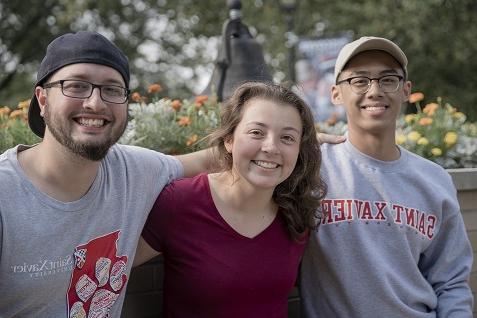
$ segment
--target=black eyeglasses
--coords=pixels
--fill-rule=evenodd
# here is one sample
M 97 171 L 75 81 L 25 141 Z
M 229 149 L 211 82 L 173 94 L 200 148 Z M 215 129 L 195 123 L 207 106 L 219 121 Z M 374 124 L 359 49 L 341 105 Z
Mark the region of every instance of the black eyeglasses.
M 91 83 L 87 81 L 79 80 L 61 80 L 53 82 L 47 83 L 42 86 L 44 88 L 49 88 L 54 87 L 60 85 L 62 93 L 65 96 L 73 98 L 84 99 L 89 98 L 92 94 L 93 90 L 97 87 L 100 91 L 100 96 L 103 101 L 110 103 L 118 104 L 122 104 L 126 102 L 128 98 L 130 92 L 127 88 L 115 85 L 99 85 Z
M 381 77 L 375 78 L 370 78 L 365 76 L 361 76 L 351 77 L 337 82 L 337 85 L 347 82 L 350 85 L 351 89 L 354 93 L 360 94 L 364 94 L 368 92 L 371 86 L 373 80 L 377 81 L 379 86 L 383 92 L 387 93 L 391 93 L 396 92 L 399 88 L 400 84 L 404 77 L 399 75 L 386 75 Z

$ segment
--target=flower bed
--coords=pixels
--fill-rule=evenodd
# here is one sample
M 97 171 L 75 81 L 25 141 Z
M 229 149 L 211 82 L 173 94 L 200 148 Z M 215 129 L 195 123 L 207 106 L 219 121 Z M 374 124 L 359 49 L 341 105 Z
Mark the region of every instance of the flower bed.
M 143 96 L 136 92 L 131 95 L 131 102 L 129 106 L 130 118 L 126 132 L 120 140 L 121 143 L 136 145 L 171 154 L 182 154 L 202 149 L 207 146 L 203 139 L 208 133 L 218 125 L 220 105 L 214 97 L 198 96 L 191 100 L 174 100 L 167 98 L 160 98 L 161 86 L 157 84 L 150 85 L 147 96 Z M 446 168 L 477 167 L 477 123 L 467 122 L 465 115 L 448 103 L 443 102 L 440 98 L 434 103 L 429 103 L 421 108 L 420 103 L 425 96 L 421 93 L 414 93 L 409 100 L 417 107 L 417 113 L 399 116 L 397 126 L 396 143 L 401 145 L 407 149 L 439 164 Z M 9 148 L 19 143 L 28 144 L 36 143 L 40 140 L 29 129 L 26 119 L 29 101 L 22 101 L 14 111 L 7 107 L 0 108 L 0 153 Z M 346 130 L 346 123 L 342 122 L 329 121 L 322 123 L 317 123 L 317 130 L 329 133 L 342 135 Z
M 27 121 L 27 117 L 30 100 L 19 102 L 16 109 L 13 110 L 6 106 L 0 108 L 0 153 L 3 153 L 7 149 L 19 144 L 33 144 L 38 142 L 41 140 L 29 129 Z
M 129 105 L 129 110 L 130 120 L 127 128 L 123 136 L 120 140 L 121 143 L 140 146 L 170 154 L 182 154 L 191 152 L 205 148 L 207 146 L 203 139 L 213 129 L 218 126 L 220 106 L 215 99 L 207 96 L 198 96 L 193 100 L 173 100 L 165 98 L 159 99 L 154 99 L 149 104 L 143 96 L 137 95 L 135 97 L 136 102 Z

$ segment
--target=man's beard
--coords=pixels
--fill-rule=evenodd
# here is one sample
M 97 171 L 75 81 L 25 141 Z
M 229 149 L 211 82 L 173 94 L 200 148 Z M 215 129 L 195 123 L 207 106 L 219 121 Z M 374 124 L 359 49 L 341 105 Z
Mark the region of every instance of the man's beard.
M 58 116 L 51 115 L 49 111 L 49 107 L 45 107 L 44 120 L 49 130 L 55 139 L 61 144 L 67 148 L 73 153 L 91 161 L 100 161 L 106 156 L 111 146 L 117 142 L 126 129 L 127 124 L 126 120 L 122 127 L 121 126 L 115 134 L 114 129 L 111 134 L 107 135 L 103 142 L 97 144 L 84 142 L 82 143 L 76 141 L 71 138 L 71 126 L 67 127 L 57 118 Z M 63 121 L 66 122 L 68 118 Z

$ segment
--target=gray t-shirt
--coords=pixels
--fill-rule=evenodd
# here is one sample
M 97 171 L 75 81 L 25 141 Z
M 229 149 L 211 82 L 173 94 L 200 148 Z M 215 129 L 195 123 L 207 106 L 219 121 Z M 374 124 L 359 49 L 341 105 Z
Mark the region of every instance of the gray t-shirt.
M 26 177 L 17 160 L 17 152 L 24 150 L 22 145 L 8 150 L 0 156 L 0 317 L 120 317 L 121 309 L 138 239 L 149 212 L 162 188 L 172 180 L 182 176 L 183 168 L 177 159 L 157 152 L 133 146 L 114 145 L 102 162 L 95 180 L 88 192 L 80 200 L 65 203 L 54 199 L 39 191 Z

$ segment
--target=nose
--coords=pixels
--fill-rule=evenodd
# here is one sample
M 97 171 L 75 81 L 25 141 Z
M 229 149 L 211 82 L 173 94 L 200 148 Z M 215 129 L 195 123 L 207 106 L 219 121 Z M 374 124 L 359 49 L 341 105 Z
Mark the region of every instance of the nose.
M 271 154 L 275 154 L 279 153 L 279 148 L 277 144 L 277 142 L 274 137 L 270 136 L 263 141 L 262 146 L 262 151 Z
M 95 111 L 98 111 L 106 107 L 106 103 L 102 100 L 100 90 L 98 87 L 94 87 L 92 93 L 90 97 L 85 99 L 83 103 L 83 107 L 91 109 Z

